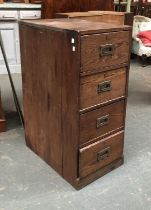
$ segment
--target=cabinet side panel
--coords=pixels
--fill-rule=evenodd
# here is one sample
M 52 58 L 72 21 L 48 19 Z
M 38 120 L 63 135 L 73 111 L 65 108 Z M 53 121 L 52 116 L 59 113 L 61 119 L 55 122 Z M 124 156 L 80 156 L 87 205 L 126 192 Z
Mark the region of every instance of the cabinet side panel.
M 80 46 L 78 34 L 71 31 L 69 32 L 67 31 L 64 35 L 65 38 L 63 43 L 62 62 L 61 60 L 62 66 L 62 77 L 63 81 L 62 88 L 62 126 L 64 143 L 63 146 L 63 175 L 65 179 L 67 179 L 73 185 L 77 178 L 77 170 L 78 166 L 77 166 L 79 133 L 79 87 L 80 57 L 80 53 L 79 46 Z
M 57 58 L 56 43 L 58 44 L 59 40 L 59 36 L 58 33 L 50 30 L 46 30 L 38 29 L 27 26 L 21 24 L 20 27 L 21 53 L 22 72 L 23 78 L 23 91 L 24 105 L 25 127 L 26 142 L 29 147 L 37 154 L 49 164 L 58 172 L 62 175 L 62 149 L 61 126 L 61 88 L 58 87 L 61 83 L 61 76 L 60 69 L 57 68 Z M 54 40 L 57 40 L 55 43 Z

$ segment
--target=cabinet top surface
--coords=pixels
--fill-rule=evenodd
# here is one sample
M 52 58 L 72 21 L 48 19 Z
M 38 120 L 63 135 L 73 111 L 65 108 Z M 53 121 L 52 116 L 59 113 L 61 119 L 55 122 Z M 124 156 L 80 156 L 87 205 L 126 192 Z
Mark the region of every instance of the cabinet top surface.
M 41 5 L 39 4 L 32 4 L 28 3 L 30 4 L 22 3 L 2 3 L 4 4 L 0 4 L 0 9 L 41 9 Z
M 75 31 L 82 35 L 83 34 L 89 34 L 105 32 L 119 31 L 126 30 L 131 30 L 131 28 L 130 26 L 122 25 L 117 25 L 108 23 L 98 22 L 93 22 L 85 20 L 61 18 L 62 19 L 45 19 L 37 20 L 21 21 L 20 24 L 27 25 L 38 28 L 46 29 L 61 30 L 68 30 Z

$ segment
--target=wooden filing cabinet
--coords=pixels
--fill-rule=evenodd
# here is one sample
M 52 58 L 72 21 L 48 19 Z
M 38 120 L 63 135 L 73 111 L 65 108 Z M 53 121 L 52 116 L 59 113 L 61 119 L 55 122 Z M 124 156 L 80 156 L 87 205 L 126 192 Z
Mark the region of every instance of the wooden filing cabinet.
M 86 21 L 87 20 L 65 19 L 25 21 L 20 22 L 21 58 L 22 64 L 23 84 L 24 106 L 26 143 L 29 147 L 57 171 L 62 176 L 77 189 L 82 187 L 121 165 L 123 161 L 124 130 L 127 92 L 131 40 L 131 27 Z

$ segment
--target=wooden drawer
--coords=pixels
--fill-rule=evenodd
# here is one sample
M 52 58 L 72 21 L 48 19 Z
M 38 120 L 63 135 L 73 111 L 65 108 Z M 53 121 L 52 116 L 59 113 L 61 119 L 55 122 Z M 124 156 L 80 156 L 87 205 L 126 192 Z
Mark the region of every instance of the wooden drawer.
M 81 178 L 86 176 L 105 166 L 122 157 L 123 153 L 124 133 L 123 131 L 122 131 L 99 141 L 84 148 L 80 149 L 79 154 L 79 177 Z
M 86 76 L 81 78 L 80 85 L 80 110 L 100 104 L 125 96 L 126 78 L 126 68 L 127 67 L 119 69 L 93 75 Z
M 128 31 L 122 31 L 120 32 L 115 32 L 98 34 L 81 36 L 81 70 L 82 72 L 89 71 L 97 71 L 95 70 L 104 71 L 105 66 L 106 67 L 111 68 L 111 66 L 114 66 L 125 63 L 128 63 L 129 59 L 129 55 L 130 45 L 129 40 L 130 42 L 130 32 Z
M 80 144 L 86 143 L 87 142 L 97 137 L 106 135 L 113 131 L 115 131 L 120 128 L 123 128 L 124 124 L 125 106 L 125 101 L 123 100 L 118 102 L 117 102 L 103 107 L 99 109 L 85 113 L 80 115 Z

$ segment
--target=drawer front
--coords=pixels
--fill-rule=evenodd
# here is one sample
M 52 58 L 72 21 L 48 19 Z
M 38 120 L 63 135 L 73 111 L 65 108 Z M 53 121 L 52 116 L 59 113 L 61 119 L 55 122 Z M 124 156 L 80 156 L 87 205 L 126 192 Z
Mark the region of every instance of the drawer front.
M 116 32 L 106 33 L 91 35 L 81 36 L 81 70 L 82 72 L 89 71 L 94 71 L 98 70 L 103 72 L 105 67 L 111 68 L 109 67 L 125 63 L 128 63 L 129 58 L 130 46 L 130 32 L 128 31 L 123 31 L 121 32 Z
M 123 128 L 124 124 L 125 108 L 125 101 L 124 100 L 105 106 L 99 109 L 94 110 L 80 115 L 80 144 L 86 143 L 87 142 L 95 138 L 109 134 L 111 132 L 115 131 L 120 128 Z
M 17 11 L 0 11 L 0 20 L 17 20 L 18 19 L 18 15 Z
M 20 11 L 20 19 L 40 19 L 41 17 L 41 11 L 39 10 L 40 11 L 34 10 L 30 10 L 32 11 Z
M 126 76 L 126 68 L 123 68 L 115 70 L 106 72 L 93 75 L 86 76 L 81 78 L 80 85 L 80 108 L 81 110 L 89 107 L 107 102 L 120 97 L 125 96 Z
M 106 166 L 116 160 L 122 157 L 123 153 L 124 134 L 123 130 L 122 132 L 116 133 L 116 134 L 97 142 L 84 148 L 80 149 L 79 154 L 79 177 L 84 177 Z

